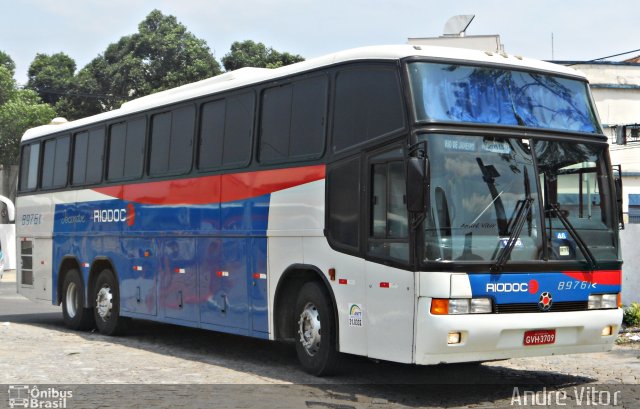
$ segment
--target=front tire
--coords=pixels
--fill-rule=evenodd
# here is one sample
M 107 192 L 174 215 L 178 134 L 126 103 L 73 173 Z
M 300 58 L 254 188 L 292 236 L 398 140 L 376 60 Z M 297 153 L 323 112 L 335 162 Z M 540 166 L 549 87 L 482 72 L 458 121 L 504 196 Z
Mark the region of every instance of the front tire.
M 321 283 L 313 281 L 304 284 L 300 290 L 296 304 L 295 317 L 296 350 L 299 361 L 306 372 L 316 376 L 322 376 L 329 375 L 337 369 L 338 354 L 336 346 L 336 324 L 333 309 L 327 290 Z
M 106 268 L 99 274 L 95 284 L 93 293 L 94 311 L 95 322 L 99 332 L 105 335 L 117 335 L 121 334 L 126 330 L 128 319 L 120 316 L 119 293 L 119 289 L 118 284 L 112 271 Z
M 94 327 L 93 312 L 92 308 L 84 308 L 85 302 L 85 288 L 82 279 L 78 270 L 73 269 L 68 271 L 65 277 L 62 288 L 62 303 L 63 321 L 68 328 L 74 330 L 85 330 Z

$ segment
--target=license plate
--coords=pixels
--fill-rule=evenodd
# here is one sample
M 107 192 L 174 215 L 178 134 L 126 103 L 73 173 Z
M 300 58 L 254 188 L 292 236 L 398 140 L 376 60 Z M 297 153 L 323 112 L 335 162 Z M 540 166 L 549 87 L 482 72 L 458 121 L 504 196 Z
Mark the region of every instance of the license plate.
M 536 345 L 554 344 L 556 337 L 556 332 L 555 328 L 550 330 L 533 330 L 525 332 L 523 342 L 525 346 Z

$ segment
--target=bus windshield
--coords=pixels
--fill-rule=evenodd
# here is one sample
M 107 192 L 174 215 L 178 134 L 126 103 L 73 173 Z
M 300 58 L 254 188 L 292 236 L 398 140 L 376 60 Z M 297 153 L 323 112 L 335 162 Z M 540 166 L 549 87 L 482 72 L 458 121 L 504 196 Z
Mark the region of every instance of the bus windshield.
M 547 257 L 552 260 L 590 260 L 588 248 L 598 260 L 615 260 L 617 255 L 612 217 L 611 197 L 602 147 L 583 144 L 543 141 L 515 138 L 431 134 L 420 137 L 427 141 L 430 173 L 430 210 L 425 218 L 424 241 L 424 261 L 468 261 L 494 263 L 502 256 L 509 241 L 513 241 L 504 258 L 513 261 L 530 262 L 544 259 L 543 238 L 547 238 Z M 545 209 L 544 216 L 540 214 L 541 205 Z
M 459 122 L 528 127 L 590 133 L 601 133 L 586 82 L 540 73 L 519 71 L 493 67 L 468 66 L 456 64 L 416 62 L 408 64 L 416 119 L 420 122 Z

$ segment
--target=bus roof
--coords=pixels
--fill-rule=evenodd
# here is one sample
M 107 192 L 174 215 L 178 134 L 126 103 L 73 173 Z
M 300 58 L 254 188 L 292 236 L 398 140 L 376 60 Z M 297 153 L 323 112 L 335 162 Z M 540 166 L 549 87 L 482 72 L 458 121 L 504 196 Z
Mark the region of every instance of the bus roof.
M 73 121 L 52 125 L 44 125 L 27 130 L 23 136 L 22 141 L 28 140 L 53 133 L 64 131 L 123 116 L 174 103 L 280 78 L 299 73 L 344 62 L 370 60 L 397 60 L 410 57 L 417 57 L 454 60 L 469 63 L 484 63 L 502 65 L 507 67 L 533 69 L 585 79 L 584 75 L 571 68 L 537 60 L 510 55 L 447 47 L 403 45 L 393 46 L 373 46 L 346 50 L 275 69 L 257 68 L 243 68 L 203 80 L 139 98 L 125 103 L 118 109 Z

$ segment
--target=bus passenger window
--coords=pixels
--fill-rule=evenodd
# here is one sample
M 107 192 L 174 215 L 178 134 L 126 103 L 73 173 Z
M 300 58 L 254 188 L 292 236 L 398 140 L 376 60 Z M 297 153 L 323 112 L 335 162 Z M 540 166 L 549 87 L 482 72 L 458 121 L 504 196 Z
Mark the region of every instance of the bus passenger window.
M 40 148 L 40 144 L 36 144 L 27 145 L 23 147 L 22 152 L 20 175 L 20 191 L 35 189 L 37 186 L 38 168 Z

